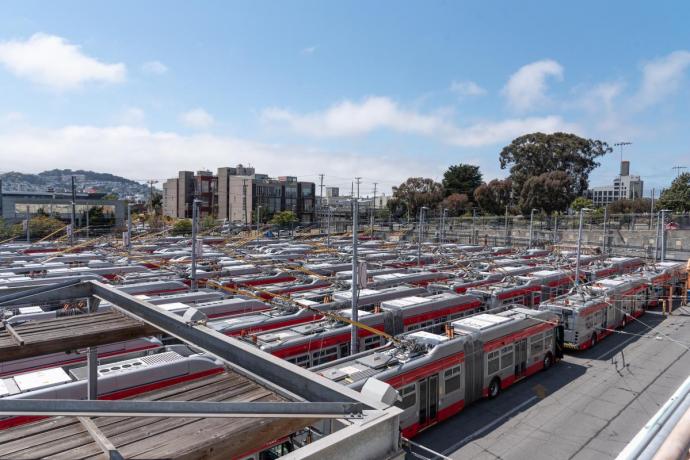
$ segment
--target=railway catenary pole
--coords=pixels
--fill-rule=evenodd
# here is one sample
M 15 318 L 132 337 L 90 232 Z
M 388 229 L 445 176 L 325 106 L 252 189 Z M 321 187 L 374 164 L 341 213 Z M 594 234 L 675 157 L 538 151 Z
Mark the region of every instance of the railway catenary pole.
M 671 211 L 667 209 L 661 209 L 661 223 L 660 227 L 661 235 L 661 262 L 665 262 L 666 252 L 666 232 L 665 213 Z
M 580 271 L 580 267 L 581 245 L 582 236 L 583 222 L 584 212 L 591 210 L 587 208 L 581 208 L 580 210 L 578 235 L 576 257 L 575 279 L 574 283 L 576 288 L 580 283 L 580 277 L 579 279 Z
M 422 235 L 422 231 L 424 223 L 424 211 L 429 208 L 425 206 L 421 206 L 419 213 L 419 220 L 418 225 L 419 223 L 418 236 L 418 251 L 417 267 L 421 266 L 421 257 Z
M 194 199 L 192 205 L 192 243 L 191 266 L 191 287 L 192 291 L 197 291 L 196 267 L 197 269 L 197 228 L 198 206 L 199 200 Z
M 529 234 L 528 249 L 532 249 L 533 237 L 533 222 L 534 212 L 539 210 L 532 208 L 530 212 L 530 217 Z
M 89 228 L 90 224 L 89 213 L 89 209 L 87 208 L 85 213 L 86 229 L 85 227 L 86 235 L 87 240 L 90 236 L 90 230 Z
M 508 210 L 509 208 L 507 204 L 505 208 L 504 227 L 504 234 L 505 232 L 504 239 L 504 243 L 507 247 L 508 243 Z
M 127 204 L 127 246 L 128 256 L 131 252 L 132 230 L 131 211 L 131 204 L 129 201 Z
M 327 209 L 327 227 L 326 231 L 327 231 L 326 243 L 327 247 L 330 247 L 330 233 L 331 225 L 332 207 L 329 206 Z
M 320 181 L 319 188 L 320 188 L 319 203 L 317 209 L 318 214 L 319 230 L 320 235 L 322 233 L 323 221 L 323 184 L 324 174 L 320 172 L 319 177 Z
M 352 228 L 353 226 L 352 253 L 352 292 L 351 317 L 352 321 L 357 322 L 358 320 L 358 262 L 357 257 L 358 235 L 358 204 L 357 200 L 353 198 L 352 203 L 353 215 Z M 358 352 L 358 328 L 352 323 L 351 330 L 351 342 L 350 351 L 352 355 Z
M 608 208 L 606 204 L 604 207 L 603 228 L 602 250 L 602 254 L 606 254 L 606 249 L 608 241 L 607 223 L 608 215 Z
M 649 224 L 649 230 L 651 230 L 652 226 L 652 217 L 654 213 L 655 201 L 655 190 L 653 187 L 652 191 L 651 196 L 650 219 Z
M 73 174 L 71 177 L 71 227 L 71 231 L 69 237 L 69 241 L 70 245 L 74 245 L 74 238 L 76 219 L 76 198 L 75 181 L 75 177 Z
M 476 208 L 473 208 L 472 225 L 472 232 L 470 242 L 470 244 L 476 244 L 475 232 L 477 231 L 475 230 L 476 224 Z
M 30 219 L 30 209 L 28 204 L 26 207 L 26 223 L 25 221 L 26 229 L 26 242 L 30 244 L 30 225 L 29 227 Z
M 445 241 L 445 225 L 446 217 L 448 209 L 447 208 L 443 208 L 441 216 L 441 226 L 439 234 L 439 247 L 441 248 L 443 245 Z
M 655 242 L 654 255 L 654 259 L 655 263 L 658 260 L 659 256 L 659 244 L 660 222 L 660 214 L 658 211 L 656 214 L 656 223 Z

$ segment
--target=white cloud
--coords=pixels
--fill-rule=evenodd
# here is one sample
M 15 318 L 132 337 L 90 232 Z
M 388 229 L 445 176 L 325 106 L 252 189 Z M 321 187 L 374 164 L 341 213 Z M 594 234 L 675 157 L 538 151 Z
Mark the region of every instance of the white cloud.
M 202 108 L 196 108 L 191 110 L 180 115 L 180 121 L 186 125 L 193 128 L 201 129 L 208 128 L 213 125 L 215 121 L 212 115 L 211 115 Z
M 301 54 L 306 55 L 310 55 L 314 54 L 317 49 L 317 46 L 308 46 L 310 47 L 306 47 L 301 50 Z
M 547 85 L 547 78 L 552 77 L 560 81 L 563 77 L 563 67 L 557 62 L 553 60 L 541 60 L 526 65 L 522 67 L 510 77 L 503 91 L 508 103 L 513 109 L 524 112 L 537 107 L 545 103 L 548 99 L 546 95 Z
M 10 71 L 19 77 L 25 78 L 42 85 L 59 90 L 74 89 L 88 82 L 105 83 L 118 83 L 125 80 L 126 70 L 124 63 L 108 64 L 83 54 L 79 46 L 71 44 L 62 37 L 40 33 L 32 35 L 27 41 L 13 40 L 0 42 L 0 62 Z
M 87 169 L 108 172 L 132 178 L 147 177 L 159 179 L 176 176 L 178 170 L 197 170 L 202 164 L 210 167 L 233 166 L 237 163 L 250 164 L 258 171 L 272 175 L 294 175 L 316 181 L 315 171 L 326 173 L 326 183 L 335 183 L 333 178 L 364 176 L 373 181 L 379 179 L 381 183 L 399 183 L 412 174 L 430 177 L 440 176 L 447 165 L 428 161 L 420 163 L 418 159 L 397 154 L 393 157 L 382 155 L 360 155 L 355 153 L 317 150 L 310 147 L 269 145 L 231 137 L 206 134 L 182 135 L 175 132 L 152 131 L 143 127 L 121 126 L 100 127 L 83 125 L 77 125 L 54 129 L 30 128 L 0 130 L 0 142 L 3 158 L 3 170 L 14 170 L 28 172 L 54 168 Z
M 7 123 L 11 123 L 20 122 L 25 120 L 25 116 L 22 112 L 12 111 L 14 112 L 10 112 L 3 114 L 5 115 L 0 116 L 0 121 Z
M 162 75 L 168 72 L 168 67 L 159 61 L 149 61 L 142 64 L 141 68 L 144 73 L 158 75 Z
M 578 130 L 577 126 L 566 123 L 558 116 L 509 119 L 496 122 L 483 122 L 464 127 L 458 126 L 440 115 L 428 115 L 401 108 L 397 103 L 386 97 L 370 97 L 359 103 L 345 101 L 337 104 L 324 111 L 301 115 L 282 108 L 269 108 L 263 111 L 262 118 L 265 122 L 283 123 L 296 132 L 314 137 L 343 137 L 363 135 L 381 129 L 387 129 L 402 133 L 413 134 L 434 138 L 449 144 L 459 146 L 472 146 L 489 145 L 503 142 L 523 134 L 536 131 L 551 132 L 562 130 Z
M 486 90 L 473 81 L 453 81 L 450 88 L 452 92 L 456 94 L 461 97 L 470 96 L 480 96 L 486 94 Z
M 642 68 L 643 76 L 641 87 L 633 99 L 633 104 L 636 109 L 643 109 L 658 102 L 677 91 L 683 80 L 686 71 L 690 64 L 690 52 L 683 50 L 675 51 L 664 57 L 646 63 Z
M 126 107 L 122 112 L 117 118 L 118 122 L 123 125 L 130 126 L 138 126 L 143 124 L 145 120 L 145 115 L 144 111 L 140 108 L 136 107 Z

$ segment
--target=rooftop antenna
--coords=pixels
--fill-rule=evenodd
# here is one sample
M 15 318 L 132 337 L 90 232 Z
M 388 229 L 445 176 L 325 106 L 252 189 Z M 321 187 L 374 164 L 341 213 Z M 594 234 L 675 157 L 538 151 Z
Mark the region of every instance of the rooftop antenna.
M 623 159 L 623 150 L 624 146 L 632 145 L 632 142 L 622 141 L 621 142 L 615 143 L 614 146 L 620 146 L 620 160 L 622 163 Z
M 681 173 L 682 170 L 688 169 L 687 167 L 683 166 L 675 166 L 671 168 L 675 170 L 676 170 L 676 177 L 678 177 Z

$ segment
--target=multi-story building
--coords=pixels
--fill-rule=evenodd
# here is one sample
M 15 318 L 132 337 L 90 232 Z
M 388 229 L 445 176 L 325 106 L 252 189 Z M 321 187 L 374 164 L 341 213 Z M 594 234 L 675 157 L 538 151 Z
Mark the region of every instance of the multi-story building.
M 311 182 L 302 182 L 291 176 L 284 176 L 274 179 L 264 174 L 257 174 L 253 167 L 238 166 L 218 168 L 217 176 L 208 171 L 200 171 L 195 175 L 189 171 L 180 171 L 177 178 L 166 181 L 163 186 L 164 214 L 171 217 L 188 218 L 192 216 L 192 203 L 195 198 L 201 200 L 200 209 L 200 217 L 212 216 L 218 219 L 235 223 L 250 224 L 255 223 L 258 216 L 262 222 L 269 220 L 274 213 L 287 210 L 293 211 L 303 223 L 315 221 L 315 184 Z
M 643 197 L 643 182 L 640 176 L 634 175 L 630 175 L 630 161 L 622 161 L 621 164 L 620 174 L 614 180 L 612 186 L 604 186 L 594 187 L 587 191 L 587 195 L 592 201 L 595 206 L 602 206 L 621 199 L 634 199 Z

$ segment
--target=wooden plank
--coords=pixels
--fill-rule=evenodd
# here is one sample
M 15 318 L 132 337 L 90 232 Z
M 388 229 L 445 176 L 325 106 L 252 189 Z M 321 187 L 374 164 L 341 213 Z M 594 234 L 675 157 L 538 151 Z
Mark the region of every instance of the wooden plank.
M 12 325 L 6 322 L 5 327 L 6 330 L 18 345 L 23 345 L 24 341 L 18 332 L 14 329 Z
M 78 417 L 79 422 L 81 423 L 101 450 L 107 455 L 110 460 L 122 460 L 123 458 L 109 439 L 103 434 L 95 423 L 89 417 Z

